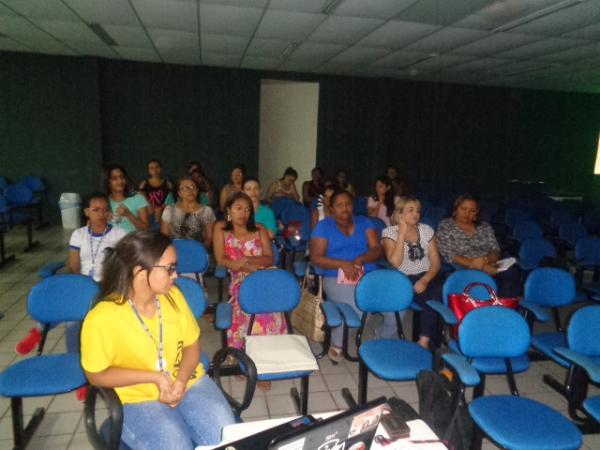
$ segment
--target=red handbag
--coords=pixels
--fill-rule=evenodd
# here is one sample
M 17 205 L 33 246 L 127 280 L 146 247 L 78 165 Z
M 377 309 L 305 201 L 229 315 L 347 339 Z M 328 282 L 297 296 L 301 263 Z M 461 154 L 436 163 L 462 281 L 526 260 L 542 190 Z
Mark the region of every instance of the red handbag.
M 463 293 L 455 293 L 449 294 L 448 303 L 450 308 L 456 316 L 458 324 L 453 328 L 453 336 L 457 339 L 458 328 L 466 314 L 477 308 L 489 306 L 502 306 L 514 309 L 518 308 L 519 298 L 515 297 L 501 298 L 497 297 L 496 293 L 492 287 L 486 284 L 479 282 L 474 282 L 467 285 L 464 289 Z M 489 294 L 490 300 L 476 300 L 471 297 L 471 291 L 478 286 L 484 287 Z

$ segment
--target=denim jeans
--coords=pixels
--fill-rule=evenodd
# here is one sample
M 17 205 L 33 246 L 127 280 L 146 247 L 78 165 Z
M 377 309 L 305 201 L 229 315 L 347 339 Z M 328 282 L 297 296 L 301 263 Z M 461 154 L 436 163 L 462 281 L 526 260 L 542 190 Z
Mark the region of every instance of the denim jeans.
M 162 403 L 155 401 L 127 404 L 123 406 L 124 420 L 122 432 L 122 441 L 131 448 L 138 450 L 192 450 L 198 445 L 214 445 L 220 443 L 222 427 L 235 423 L 233 414 L 224 396 L 217 386 L 206 374 L 197 382 L 191 388 L 185 395 L 182 401 L 174 408 Z
M 345 303 L 352 307 L 361 318 L 362 313 L 355 304 L 355 291 L 356 285 L 341 285 L 337 283 L 337 277 L 323 277 L 323 288 L 326 298 L 337 303 Z M 395 317 L 393 313 L 383 313 L 383 323 L 376 331 L 377 337 L 386 339 L 397 338 L 397 327 Z M 343 339 L 343 325 L 332 329 L 331 342 L 334 347 L 342 347 Z

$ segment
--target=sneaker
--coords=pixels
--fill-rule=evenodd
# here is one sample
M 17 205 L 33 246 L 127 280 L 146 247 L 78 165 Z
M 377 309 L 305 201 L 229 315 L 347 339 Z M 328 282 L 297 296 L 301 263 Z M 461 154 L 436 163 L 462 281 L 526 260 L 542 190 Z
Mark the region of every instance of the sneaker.
M 42 332 L 37 328 L 32 328 L 29 333 L 26 337 L 16 344 L 15 348 L 15 352 L 20 355 L 24 355 L 28 354 L 36 348 L 40 342 L 42 338 Z
M 328 356 L 333 365 L 337 365 L 342 359 L 343 355 L 342 356 L 342 351 L 339 347 L 331 346 L 330 347 L 328 352 Z
M 76 396 L 77 400 L 81 401 L 85 401 L 87 396 L 88 389 L 87 386 L 85 386 L 78 388 L 76 391 Z

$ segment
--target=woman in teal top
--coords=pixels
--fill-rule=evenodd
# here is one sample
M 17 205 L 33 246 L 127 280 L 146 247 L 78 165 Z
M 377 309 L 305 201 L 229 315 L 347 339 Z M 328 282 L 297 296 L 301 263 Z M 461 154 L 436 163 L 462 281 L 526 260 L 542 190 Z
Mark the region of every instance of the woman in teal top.
M 125 169 L 121 166 L 112 164 L 106 167 L 104 174 L 104 183 L 106 192 L 109 198 L 112 215 L 111 223 L 115 226 L 119 227 L 128 233 L 137 230 L 145 230 L 149 228 L 149 216 L 148 203 L 145 197 L 131 190 Z
M 277 226 L 274 213 L 271 208 L 260 203 L 261 193 L 261 186 L 259 180 L 253 177 L 249 177 L 244 180 L 242 187 L 243 192 L 247 194 L 253 202 L 253 206 L 255 213 L 255 222 L 262 225 L 267 229 L 270 239 L 274 238 L 277 231 Z

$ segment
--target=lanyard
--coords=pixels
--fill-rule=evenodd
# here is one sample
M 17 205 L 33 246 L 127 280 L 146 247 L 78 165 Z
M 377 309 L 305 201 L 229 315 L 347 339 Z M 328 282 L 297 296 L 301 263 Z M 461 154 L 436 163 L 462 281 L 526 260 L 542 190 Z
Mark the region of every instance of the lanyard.
M 90 270 L 90 274 L 94 273 L 96 258 L 100 249 L 103 240 L 105 236 L 109 230 L 109 226 L 107 225 L 104 230 L 101 236 L 95 251 L 94 248 L 92 236 L 93 235 L 91 226 L 88 227 L 89 240 L 90 246 L 91 259 L 92 265 Z
M 169 373 L 166 369 L 165 364 L 163 350 L 163 333 L 162 314 L 160 302 L 157 296 L 156 301 L 157 312 L 159 321 L 159 339 L 157 347 L 158 359 L 158 368 L 160 372 Z M 146 324 L 140 315 L 131 299 L 128 299 L 128 302 L 132 308 L 138 320 L 146 333 L 152 340 L 156 346 L 156 341 Z

